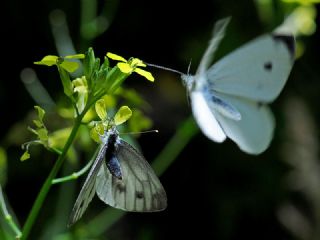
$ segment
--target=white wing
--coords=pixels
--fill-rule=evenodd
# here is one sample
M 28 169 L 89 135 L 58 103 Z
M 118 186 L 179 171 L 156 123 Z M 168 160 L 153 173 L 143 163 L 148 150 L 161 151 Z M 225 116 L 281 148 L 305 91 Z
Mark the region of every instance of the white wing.
M 207 75 L 209 87 L 219 92 L 247 98 L 261 102 L 271 102 L 279 95 L 286 82 L 293 65 L 294 57 L 294 38 L 290 35 L 281 35 L 274 33 L 262 36 L 246 44 L 225 57 L 208 69 Z
M 98 172 L 102 165 L 106 149 L 106 147 L 102 146 L 98 154 L 96 159 L 93 164 L 90 170 L 78 196 L 73 208 L 71 214 L 69 218 L 68 226 L 70 226 L 80 219 L 83 214 L 91 201 L 95 193 L 96 187 L 95 189 L 96 176 Z
M 214 54 L 218 47 L 225 34 L 225 31 L 227 26 L 230 21 L 230 17 L 219 20 L 216 23 L 213 30 L 213 35 L 205 52 L 202 58 L 198 68 L 197 73 L 201 75 L 202 73 L 206 72 L 214 57 Z
M 226 136 L 215 117 L 208 104 L 208 100 L 204 96 L 203 92 L 199 91 L 193 91 L 190 93 L 191 105 L 194 117 L 198 125 L 204 134 L 210 139 L 216 142 L 223 142 L 226 138 Z
M 136 151 L 133 147 L 121 139 L 119 144 L 118 143 L 115 155 L 119 162 L 121 167 L 122 179 L 119 179 L 113 176 L 110 173 L 105 164 L 103 164 L 103 168 L 100 169 L 96 179 L 96 191 L 99 198 L 108 205 L 127 211 L 144 212 L 150 212 L 159 211 L 165 209 L 167 205 L 167 199 L 165 191 L 157 176 L 155 174 L 153 170 L 140 153 Z
M 237 144 L 242 151 L 252 154 L 258 154 L 266 150 L 272 140 L 275 123 L 272 113 L 266 105 L 247 99 L 240 97 L 217 93 L 217 97 L 225 100 L 232 105 L 238 110 L 241 115 L 241 119 L 237 121 L 229 118 L 220 113 L 214 109 L 209 100 L 208 101 L 211 110 L 214 115 L 218 121 L 225 134 Z
M 206 84 L 207 80 L 206 74 L 209 67 L 214 57 L 214 53 L 215 53 L 219 45 L 225 34 L 225 31 L 227 26 L 230 21 L 231 17 L 230 17 L 219 20 L 215 23 L 213 31 L 213 35 L 205 52 L 200 62 L 195 76 L 192 76 L 188 74 L 183 74 L 181 75 L 182 81 L 187 88 L 188 92 L 189 91 L 193 90 L 194 81 L 196 78 L 196 87 L 199 88 Z

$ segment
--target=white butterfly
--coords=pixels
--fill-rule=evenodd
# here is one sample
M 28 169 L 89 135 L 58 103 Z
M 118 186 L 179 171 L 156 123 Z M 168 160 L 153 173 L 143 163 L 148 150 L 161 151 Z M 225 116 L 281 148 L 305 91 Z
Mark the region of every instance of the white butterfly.
M 167 205 L 167 199 L 165 191 L 158 178 L 151 167 L 140 153 L 129 144 L 120 138 L 115 127 L 109 130 L 101 137 L 102 143 L 101 147 L 79 194 L 72 210 L 68 225 L 70 226 L 80 219 L 94 196 L 95 192 L 102 201 L 111 206 L 117 208 L 127 211 L 140 212 L 152 212 L 164 210 Z
M 294 62 L 294 47 L 295 43 L 293 35 L 276 32 L 261 36 L 248 43 L 226 56 L 210 67 L 209 66 L 213 58 L 213 55 L 224 35 L 225 29 L 231 18 L 226 18 L 217 22 L 214 28 L 213 36 L 194 76 L 182 74 L 182 79 L 190 95 L 192 111 L 197 123 L 204 134 L 210 139 L 216 142 L 222 142 L 228 137 L 231 139 L 245 152 L 253 154 L 258 154 L 264 151 L 269 145 L 272 139 L 275 125 L 273 115 L 266 104 L 272 102 L 280 93 L 286 82 Z

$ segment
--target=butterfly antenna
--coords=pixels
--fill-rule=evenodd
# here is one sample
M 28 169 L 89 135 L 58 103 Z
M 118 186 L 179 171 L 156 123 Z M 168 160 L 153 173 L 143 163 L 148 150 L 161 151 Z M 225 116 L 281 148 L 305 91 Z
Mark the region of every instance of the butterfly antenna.
M 119 134 L 121 135 L 125 134 L 129 134 L 133 135 L 134 134 L 149 133 L 157 133 L 160 131 L 156 130 L 148 130 L 148 131 L 134 132 L 120 133 Z
M 187 75 L 189 75 L 190 70 L 192 61 L 192 59 L 190 59 L 190 60 L 187 71 Z
M 152 67 L 160 69 L 165 70 L 176 73 L 181 75 L 185 74 L 177 70 L 170 68 L 159 65 L 148 63 L 144 62 L 146 65 Z
M 188 104 L 190 107 L 190 99 L 189 92 L 186 86 L 185 91 L 186 89 L 186 95 Z M 190 71 L 192 60 L 191 58 L 188 66 L 187 73 L 186 75 L 189 76 L 190 75 Z

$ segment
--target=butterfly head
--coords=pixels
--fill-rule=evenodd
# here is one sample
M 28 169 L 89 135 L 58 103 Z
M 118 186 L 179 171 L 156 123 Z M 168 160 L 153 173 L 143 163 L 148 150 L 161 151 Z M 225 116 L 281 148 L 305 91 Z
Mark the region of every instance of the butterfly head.
M 104 143 L 108 142 L 108 139 L 112 136 L 118 136 L 119 134 L 118 130 L 117 130 L 116 126 L 112 120 L 110 120 L 107 125 L 106 129 L 102 135 L 100 135 L 100 139 L 102 143 Z
M 188 66 L 187 74 L 183 74 L 183 72 L 181 75 L 182 83 L 186 88 L 189 91 L 187 92 L 191 92 L 191 91 L 194 87 L 194 83 L 195 81 L 194 76 L 190 74 L 191 60 L 190 61 L 190 62 Z
M 194 76 L 189 74 L 183 74 L 181 75 L 182 83 L 186 88 L 188 91 L 189 92 L 193 89 L 194 83 Z

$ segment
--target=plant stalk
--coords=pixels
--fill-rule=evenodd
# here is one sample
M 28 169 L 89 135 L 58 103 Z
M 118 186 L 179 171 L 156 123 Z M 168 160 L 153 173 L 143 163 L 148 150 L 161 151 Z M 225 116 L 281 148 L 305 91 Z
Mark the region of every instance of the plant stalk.
M 76 134 L 81 124 L 81 120 L 82 120 L 84 114 L 80 114 L 75 120 L 75 123 L 68 139 L 62 151 L 52 169 L 50 173 L 42 187 L 38 195 L 28 216 L 23 228 L 22 232 L 22 236 L 21 240 L 26 240 L 28 237 L 37 217 L 45 199 L 52 185 L 52 181 L 56 176 L 62 165 L 65 159 L 68 150 L 76 136 Z

